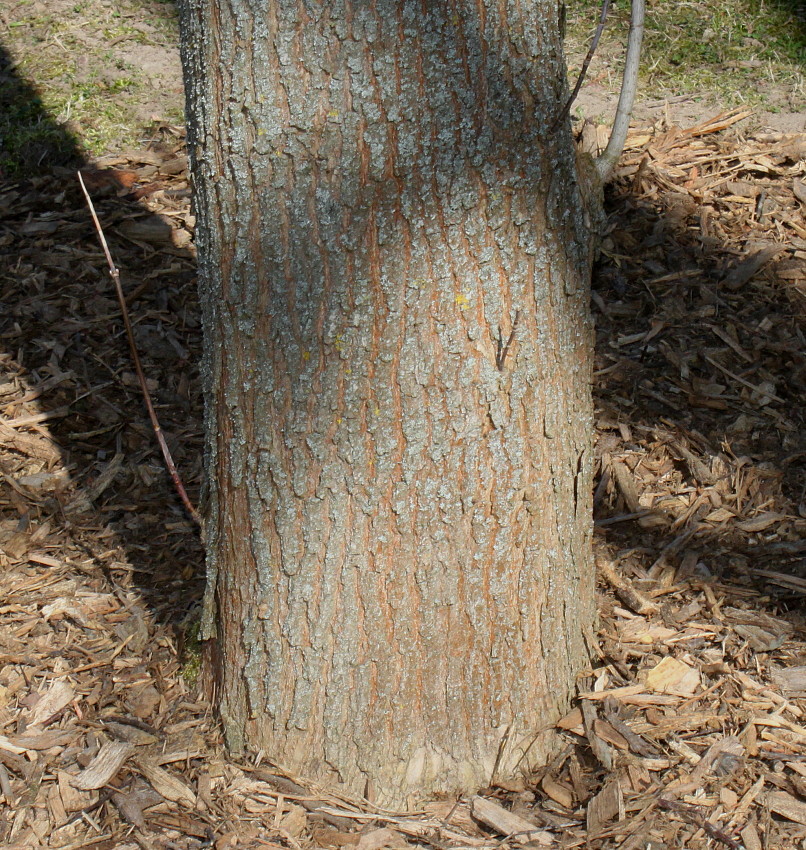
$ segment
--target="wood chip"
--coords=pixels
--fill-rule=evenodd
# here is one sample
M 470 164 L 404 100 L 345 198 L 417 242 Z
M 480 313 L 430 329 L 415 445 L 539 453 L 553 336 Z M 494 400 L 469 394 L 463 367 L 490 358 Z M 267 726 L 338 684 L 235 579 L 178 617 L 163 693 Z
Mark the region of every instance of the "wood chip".
M 738 290 L 761 270 L 771 260 L 784 250 L 784 245 L 773 245 L 754 252 L 747 257 L 730 271 L 723 280 L 723 285 L 730 290 Z
M 38 436 L 14 430 L 0 420 L 0 446 L 4 446 L 34 458 L 44 460 L 48 462 L 57 462 L 61 456 L 61 452 L 55 444 Z
M 611 770 L 613 763 L 613 755 L 610 746 L 596 733 L 597 719 L 597 712 L 594 703 L 586 700 L 581 703 L 584 730 L 592 751 L 601 764 L 607 770 Z
M 619 597 L 630 609 L 639 614 L 646 615 L 657 613 L 658 606 L 641 593 L 625 578 L 617 573 L 613 563 L 600 554 L 596 557 L 596 566 L 600 573 L 614 589 Z
M 612 820 L 620 820 L 624 818 L 625 811 L 623 794 L 618 776 L 612 776 L 605 783 L 601 791 L 588 802 L 586 813 L 587 828 L 589 835 L 593 837 Z
M 542 846 L 556 846 L 551 834 L 541 829 L 535 824 L 509 811 L 493 801 L 477 795 L 471 798 L 471 810 L 473 817 L 504 836 L 509 837 L 519 844 L 533 843 Z
M 72 779 L 72 784 L 76 789 L 86 791 L 99 789 L 105 786 L 117 773 L 136 748 L 125 742 L 112 741 L 104 744 L 85 770 Z
M 691 781 L 703 781 L 706 776 L 710 774 L 720 777 L 726 777 L 737 772 L 742 765 L 745 750 L 737 736 L 725 736 L 712 744 L 698 762 L 691 774 Z
M 75 691 L 71 684 L 65 680 L 57 680 L 52 683 L 47 692 L 37 703 L 31 714 L 29 726 L 37 726 L 49 719 L 70 703 L 75 697 Z
M 797 799 L 787 792 L 781 791 L 767 792 L 765 800 L 767 805 L 771 811 L 781 815 L 790 820 L 806 826 L 806 803 Z
M 381 848 L 406 848 L 410 846 L 402 834 L 395 830 L 387 828 L 380 828 L 372 830 L 361 835 L 357 845 L 357 850 L 381 850 Z
M 561 806 L 569 810 L 573 808 L 574 802 L 574 795 L 573 790 L 563 784 L 557 782 L 548 775 L 545 775 L 541 781 L 541 788 L 549 797 Z
M 167 800 L 181 804 L 189 808 L 194 808 L 196 803 L 196 795 L 189 786 L 177 777 L 155 764 L 147 758 L 141 756 L 136 759 L 137 766 L 154 789 L 158 793 Z
M 782 690 L 785 696 L 798 699 L 806 699 L 806 666 L 794 666 L 786 668 L 773 667 L 770 672 L 772 679 Z
M 686 663 L 672 657 L 668 656 L 647 672 L 644 678 L 648 689 L 656 693 L 690 696 L 700 687 L 700 675 L 697 670 L 691 667 Z

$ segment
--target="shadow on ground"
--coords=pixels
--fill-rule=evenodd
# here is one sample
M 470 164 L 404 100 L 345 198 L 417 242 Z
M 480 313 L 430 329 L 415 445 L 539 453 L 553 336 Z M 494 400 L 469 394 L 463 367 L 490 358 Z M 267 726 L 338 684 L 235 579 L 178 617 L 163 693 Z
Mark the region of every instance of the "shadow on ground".
M 65 166 L 76 165 L 82 161 L 82 147 L 76 138 L 63 126 L 55 123 L 44 107 L 35 89 L 15 73 L 13 60 L 0 44 L 0 179 L 12 179 L 19 176 L 40 174 L 58 165 Z
M 33 87 L 16 75 L 7 54 L 0 51 L 0 389 L 3 420 L 19 431 L 33 429 L 32 443 L 15 442 L 8 431 L 0 442 L 0 513 L 8 536 L 23 534 L 34 538 L 32 547 L 13 546 L 12 560 L 19 562 L 27 551 L 54 551 L 69 537 L 74 556 L 93 559 L 109 584 L 136 588 L 158 619 L 173 623 L 186 614 L 200 596 L 203 559 L 195 529 L 187 519 L 166 478 L 136 382 L 112 284 L 75 175 L 81 166 L 94 196 L 134 310 L 135 331 L 153 386 L 153 397 L 174 454 L 195 498 L 201 469 L 200 408 L 195 363 L 198 346 L 194 263 L 186 245 L 171 244 L 171 218 L 155 219 L 132 185 L 148 184 L 147 174 L 159 175 L 158 163 L 172 162 L 174 184 L 181 185 L 186 160 L 173 154 L 182 143 L 179 130 L 156 127 L 144 162 L 106 172 L 87 166 L 80 142 L 46 113 Z M 188 207 L 186 181 L 173 204 Z M 54 445 L 62 455 L 57 463 L 50 454 Z
M 790 242 L 781 241 L 781 222 L 799 207 L 781 176 L 796 165 L 803 144 L 772 134 L 754 146 L 726 137 L 675 146 L 675 130 L 654 142 L 654 155 L 638 151 L 609 195 L 609 234 L 593 277 L 593 307 L 597 325 L 595 397 L 597 408 L 597 525 L 612 550 L 629 554 L 638 577 L 653 563 L 658 578 L 658 553 L 666 550 L 673 577 L 694 576 L 764 589 L 781 609 L 795 613 L 801 628 L 806 571 L 806 433 L 803 428 L 806 393 L 806 344 L 804 318 L 806 279 L 796 253 L 806 242 L 790 232 Z M 711 156 L 725 164 L 708 175 L 694 161 Z M 790 587 L 769 580 L 777 572 L 795 577 Z

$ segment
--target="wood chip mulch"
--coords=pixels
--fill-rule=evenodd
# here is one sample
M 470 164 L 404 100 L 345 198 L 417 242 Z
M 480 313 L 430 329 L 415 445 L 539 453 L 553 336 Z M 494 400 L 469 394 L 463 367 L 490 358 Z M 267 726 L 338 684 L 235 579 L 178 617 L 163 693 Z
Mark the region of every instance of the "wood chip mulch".
M 732 112 L 690 129 L 661 126 L 634 130 L 607 200 L 609 216 L 595 275 L 597 451 L 596 556 L 600 579 L 600 645 L 572 711 L 558 722 L 558 757 L 521 787 L 487 789 L 480 797 L 436 802 L 417 813 L 395 814 L 331 794 L 277 769 L 263 753 L 239 761 L 226 757 L 211 707 L 201 695 L 194 633 L 202 584 L 202 549 L 164 471 L 141 403 L 111 283 L 73 174 L 63 172 L 0 187 L 0 843 L 8 848 L 331 848 L 489 848 L 519 845 L 657 850 L 677 848 L 797 848 L 806 842 L 806 359 L 803 316 L 806 303 L 806 135 L 741 134 L 741 113 Z M 184 140 L 181 127 L 155 127 L 147 148 L 94 162 L 84 170 L 122 277 L 155 403 L 190 496 L 197 500 L 201 474 L 201 408 L 197 364 L 200 339 Z M 590 126 L 581 133 L 586 146 L 598 145 L 601 132 Z

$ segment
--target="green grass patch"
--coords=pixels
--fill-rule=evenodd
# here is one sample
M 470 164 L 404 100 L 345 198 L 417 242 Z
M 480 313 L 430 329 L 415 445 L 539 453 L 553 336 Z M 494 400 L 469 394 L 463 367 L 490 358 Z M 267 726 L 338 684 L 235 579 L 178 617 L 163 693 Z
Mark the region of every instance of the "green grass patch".
M 747 103 L 760 103 L 771 97 L 774 90 L 783 95 L 789 90 L 794 100 L 805 103 L 803 74 L 806 64 L 806 4 L 796 0 L 730 0 L 702 0 L 698 2 L 648 0 L 641 73 L 642 95 L 650 98 L 708 92 L 723 100 L 726 107 Z M 600 0 L 567 0 L 567 50 L 572 56 L 584 56 L 598 16 Z M 599 52 L 606 62 L 620 63 L 629 25 L 629 0 L 620 0 L 611 10 Z M 571 77 L 577 71 L 571 62 Z M 589 77 L 597 74 L 594 66 Z
M 125 0 L 110 7 L 99 0 L 74 0 L 70 3 L 54 0 L 51 14 L 22 0 L 7 10 L 8 28 L 2 42 L 0 57 L 0 166 L 6 176 L 26 176 L 77 158 L 79 152 L 94 155 L 141 146 L 142 127 L 149 123 L 152 112 L 170 123 L 183 121 L 181 92 L 166 98 L 149 74 L 159 73 L 154 47 L 172 53 L 178 41 L 177 10 L 172 2 Z M 152 59 L 149 68 L 141 67 L 135 59 L 141 47 Z
M 81 151 L 73 136 L 54 121 L 47 107 L 35 90 L 21 82 L 13 75 L 5 73 L 0 68 L 0 173 L 5 177 L 15 178 L 36 172 L 53 165 L 72 165 L 80 159 Z

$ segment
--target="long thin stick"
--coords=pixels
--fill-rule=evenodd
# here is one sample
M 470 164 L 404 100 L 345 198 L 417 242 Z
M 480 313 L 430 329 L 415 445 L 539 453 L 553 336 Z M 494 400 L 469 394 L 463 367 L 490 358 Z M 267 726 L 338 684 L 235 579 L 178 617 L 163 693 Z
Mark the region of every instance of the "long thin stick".
M 92 201 L 79 170 L 78 178 L 87 203 L 107 261 L 110 275 L 114 283 L 138 380 L 153 429 L 162 452 L 165 464 L 178 494 L 190 516 L 197 524 L 201 525 L 199 514 L 188 496 L 170 452 L 153 405 L 139 357 L 125 298 L 120 281 L 119 271 L 114 263 Z
M 603 0 L 600 17 L 595 33 L 588 52 L 583 63 L 581 70 L 574 88 L 563 109 L 554 124 L 552 130 L 556 130 L 565 119 L 569 112 L 573 103 L 578 95 L 588 70 L 591 61 L 603 32 L 609 9 L 610 4 L 610 0 Z

